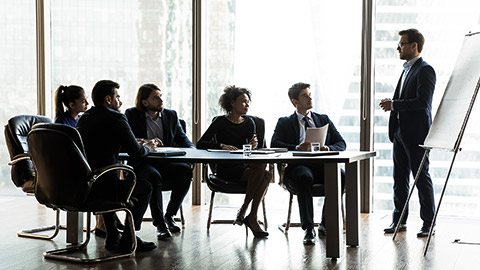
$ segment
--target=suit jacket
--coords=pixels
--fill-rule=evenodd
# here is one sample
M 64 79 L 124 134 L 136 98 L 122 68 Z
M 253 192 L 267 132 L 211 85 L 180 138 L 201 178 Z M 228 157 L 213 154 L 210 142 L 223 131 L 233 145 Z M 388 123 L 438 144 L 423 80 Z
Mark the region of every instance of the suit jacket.
M 194 147 L 193 143 L 189 140 L 180 124 L 176 111 L 167 109 L 165 109 L 161 112 L 161 116 L 163 128 L 163 144 L 168 147 L 173 146 L 175 141 L 177 146 L 182 147 Z M 147 132 L 146 119 L 145 112 L 140 110 L 135 107 L 133 107 L 126 110 L 125 114 L 132 129 L 134 134 L 138 138 L 147 138 Z
M 107 108 L 94 106 L 85 112 L 79 120 L 76 127 L 81 135 L 84 145 L 88 162 L 93 170 L 112 164 L 118 163 L 118 154 L 121 149 L 134 159 L 137 159 L 146 156 L 150 151 L 148 147 L 138 144 L 125 116 L 120 112 Z
M 398 83 L 393 98 L 393 110 L 390 114 L 389 125 L 389 138 L 392 143 L 395 134 L 399 128 L 401 136 L 405 143 L 418 145 L 423 144 L 432 123 L 432 102 L 436 79 L 436 75 L 434 69 L 420 57 L 411 68 L 406 77 L 401 95 L 400 91 L 401 77 Z
M 273 136 L 272 135 L 271 147 L 275 147 L 288 148 L 288 150 L 295 150 L 295 147 L 300 144 L 299 131 L 300 127 L 296 113 L 294 113 L 287 117 L 283 117 L 278 120 Z M 312 112 L 312 118 L 314 122 L 316 127 L 321 127 L 325 125 L 325 124 L 329 124 L 325 144 L 327 146 L 333 151 L 342 151 L 346 149 L 346 143 L 345 141 L 327 115 L 318 113 Z

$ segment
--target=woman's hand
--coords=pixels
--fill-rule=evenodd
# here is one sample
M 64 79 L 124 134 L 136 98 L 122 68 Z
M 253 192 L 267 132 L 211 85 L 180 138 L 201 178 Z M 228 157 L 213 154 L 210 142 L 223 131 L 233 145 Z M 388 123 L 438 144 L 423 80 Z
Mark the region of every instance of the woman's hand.
M 234 146 L 230 145 L 222 144 L 221 142 L 220 146 L 222 150 L 238 150 L 238 148 Z
M 252 137 L 252 138 L 249 143 L 252 145 L 252 149 L 256 149 L 258 145 L 258 140 L 256 135 L 255 133 Z

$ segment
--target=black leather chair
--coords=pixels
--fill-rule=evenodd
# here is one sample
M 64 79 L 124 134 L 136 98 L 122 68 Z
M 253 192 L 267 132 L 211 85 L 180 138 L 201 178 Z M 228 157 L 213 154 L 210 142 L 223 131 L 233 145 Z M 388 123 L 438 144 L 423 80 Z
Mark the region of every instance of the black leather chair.
M 286 223 L 278 225 L 279 229 L 286 234 L 290 227 L 299 227 L 302 225 L 299 223 L 291 223 L 291 215 L 293 199 L 293 196 L 297 194 L 295 186 L 291 182 L 285 175 L 285 170 L 288 164 L 277 164 L 277 167 L 280 178 L 279 181 L 279 185 L 289 192 L 290 196 L 289 199 L 289 203 Z M 325 197 L 325 188 L 324 184 L 314 183 L 312 191 L 314 197 Z M 318 226 L 318 223 L 313 224 Z
M 27 135 L 35 124 L 40 123 L 50 123 L 53 121 L 49 118 L 44 116 L 32 115 L 19 115 L 9 119 L 4 131 L 7 147 L 10 155 L 11 175 L 12 180 L 15 185 L 20 188 L 26 193 L 33 196 L 35 187 L 35 171 L 31 160 L 27 143 Z M 60 220 L 59 211 L 56 211 L 56 220 L 55 225 L 46 226 L 23 230 L 17 233 L 18 236 L 25 237 L 43 239 L 49 240 L 54 238 L 58 233 L 61 227 L 59 224 Z M 39 234 L 37 233 L 53 230 L 53 233 L 49 235 Z
M 39 203 L 56 210 L 80 212 L 87 212 L 87 231 L 90 231 L 90 225 L 91 213 L 98 214 L 120 211 L 124 211 L 129 221 L 132 240 L 131 250 L 114 254 L 105 252 L 98 257 L 93 258 L 85 252 L 90 238 L 90 233 L 86 233 L 86 239 L 83 243 L 65 248 L 45 252 L 44 257 L 52 259 L 57 259 L 83 263 L 97 262 L 131 256 L 135 253 L 136 241 L 132 214 L 128 208 L 130 196 L 136 181 L 134 171 L 130 166 L 121 164 L 114 164 L 93 172 L 87 162 L 81 137 L 76 129 L 62 124 L 39 124 L 34 126 L 28 137 L 28 144 L 32 160 L 36 170 L 36 179 L 35 196 Z M 96 181 L 102 181 L 102 177 L 107 173 L 120 170 L 124 172 L 124 179 L 122 183 L 128 190 L 121 202 L 89 198 L 89 192 Z M 73 252 L 77 256 L 70 256 Z M 97 251 L 97 255 L 102 253 Z
M 214 206 L 214 199 L 217 192 L 223 193 L 234 194 L 245 194 L 246 192 L 247 182 L 230 181 L 217 176 L 216 171 L 216 164 L 202 164 L 202 168 L 203 182 L 205 182 L 211 191 L 211 195 L 207 225 L 207 229 L 209 229 L 211 224 L 233 224 L 233 220 L 212 220 L 212 214 Z M 258 148 L 266 148 L 265 131 L 265 122 L 261 117 L 247 115 L 247 117 L 253 119 L 255 123 L 256 133 L 259 144 Z M 266 230 L 268 226 L 266 214 L 265 199 L 262 202 L 263 216 L 264 218 L 263 223 Z M 270 171 L 273 172 L 273 166 L 270 166 Z M 212 173 L 207 172 L 209 168 Z M 212 122 L 216 119 L 214 118 Z

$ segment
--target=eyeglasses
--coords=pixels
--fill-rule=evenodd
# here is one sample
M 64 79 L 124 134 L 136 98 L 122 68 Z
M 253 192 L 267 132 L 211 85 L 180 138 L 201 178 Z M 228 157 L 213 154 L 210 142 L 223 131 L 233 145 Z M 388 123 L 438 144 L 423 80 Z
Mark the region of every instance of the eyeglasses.
M 404 43 L 399 43 L 397 44 L 397 48 L 401 48 L 405 45 L 413 43 L 411 42 L 402 42 Z

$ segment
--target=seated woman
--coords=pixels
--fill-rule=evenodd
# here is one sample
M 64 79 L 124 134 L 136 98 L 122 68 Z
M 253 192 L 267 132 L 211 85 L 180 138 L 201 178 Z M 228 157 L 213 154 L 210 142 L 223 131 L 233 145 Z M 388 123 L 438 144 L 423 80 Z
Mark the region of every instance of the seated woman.
M 88 108 L 88 103 L 85 92 L 83 88 L 79 86 L 73 85 L 68 86 L 60 85 L 56 91 L 55 96 L 55 118 L 54 122 L 57 123 L 75 127 L 81 115 L 79 114 L 85 112 Z M 106 237 L 106 228 L 105 228 L 102 215 L 96 215 L 96 220 L 95 235 L 101 237 Z M 116 225 L 122 230 L 123 226 L 115 214 L 116 221 Z
M 248 89 L 231 86 L 227 86 L 224 91 L 219 100 L 219 104 L 226 113 L 226 115 L 218 116 L 211 124 L 207 130 L 200 139 L 197 144 L 197 149 L 216 149 L 233 150 L 242 149 L 243 144 L 250 143 L 253 149 L 257 148 L 258 144 L 255 132 L 255 124 L 252 119 L 245 116 L 248 112 L 251 94 Z M 241 225 L 245 224 L 253 233 L 255 237 L 264 237 L 268 236 L 268 232 L 262 230 L 257 220 L 257 214 L 259 206 L 265 194 L 272 176 L 269 172 L 265 170 L 267 164 L 217 164 L 217 176 L 234 181 L 247 181 L 247 188 L 243 205 L 238 211 L 234 224 Z M 250 202 L 252 202 L 250 212 L 248 216 L 244 217 L 247 209 Z
M 70 126 L 75 127 L 77 122 L 79 118 L 79 114 L 86 111 L 88 107 L 88 102 L 86 98 L 85 92 L 83 88 L 79 86 L 74 85 L 66 86 L 60 85 L 56 91 L 55 96 L 55 123 L 65 124 Z M 67 110 L 65 112 L 64 106 Z

